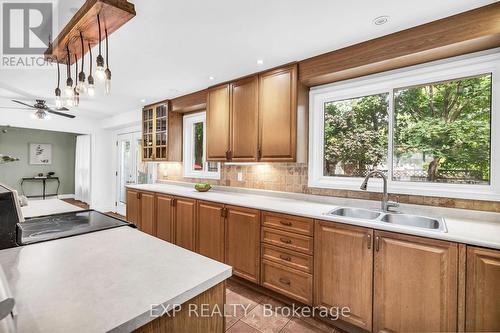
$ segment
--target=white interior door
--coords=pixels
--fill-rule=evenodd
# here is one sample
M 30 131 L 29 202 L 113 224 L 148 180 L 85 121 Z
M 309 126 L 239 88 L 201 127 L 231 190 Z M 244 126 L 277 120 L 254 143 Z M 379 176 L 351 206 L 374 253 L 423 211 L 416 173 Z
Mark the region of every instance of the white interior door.
M 126 185 L 133 184 L 153 183 L 155 180 L 155 173 L 156 169 L 154 164 L 143 162 L 141 157 L 142 147 L 141 132 L 134 132 L 136 133 L 119 134 L 117 141 L 118 166 L 117 175 L 117 187 L 116 210 L 117 214 L 126 215 Z

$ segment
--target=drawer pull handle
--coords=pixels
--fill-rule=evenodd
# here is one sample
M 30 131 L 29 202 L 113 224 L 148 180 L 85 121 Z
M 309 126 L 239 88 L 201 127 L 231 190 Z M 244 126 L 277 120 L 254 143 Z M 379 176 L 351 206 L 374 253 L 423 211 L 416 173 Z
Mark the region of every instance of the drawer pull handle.
M 290 256 L 280 255 L 280 258 L 283 260 L 287 261 L 291 261 L 291 257 Z
M 283 278 L 279 278 L 279 282 L 286 285 L 290 285 L 291 284 L 290 280 Z
M 284 221 L 280 220 L 280 224 L 284 225 L 285 226 L 291 226 L 292 224 L 292 223 L 288 221 Z
M 289 239 L 285 238 L 280 238 L 280 241 L 284 243 L 289 244 L 293 242 Z

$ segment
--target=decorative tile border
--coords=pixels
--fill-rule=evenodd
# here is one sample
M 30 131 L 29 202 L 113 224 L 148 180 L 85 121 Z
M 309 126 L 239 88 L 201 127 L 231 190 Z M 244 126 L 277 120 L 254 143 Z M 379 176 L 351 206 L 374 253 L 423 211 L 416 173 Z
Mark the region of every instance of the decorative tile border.
M 311 188 L 307 186 L 308 181 L 307 177 L 308 171 L 307 163 L 270 163 L 251 165 L 222 165 L 221 170 L 221 180 L 206 179 L 184 178 L 182 175 L 182 163 L 160 163 L 158 170 L 158 180 L 170 180 L 190 182 L 203 182 L 218 185 L 259 189 L 337 197 L 374 200 L 380 200 L 382 193 L 372 192 L 332 189 Z M 500 212 L 500 202 L 490 201 L 458 199 L 442 197 L 419 196 L 413 195 L 399 195 L 400 202 L 404 203 L 443 207 L 495 212 Z M 243 181 L 238 181 L 237 175 L 241 172 L 243 176 Z M 391 200 L 395 200 L 396 194 L 390 194 Z

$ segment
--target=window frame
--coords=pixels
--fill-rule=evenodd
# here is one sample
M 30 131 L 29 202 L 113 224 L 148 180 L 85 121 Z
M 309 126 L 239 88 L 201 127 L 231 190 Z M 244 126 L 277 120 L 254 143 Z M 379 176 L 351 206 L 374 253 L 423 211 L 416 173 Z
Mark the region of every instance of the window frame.
M 383 93 L 389 93 L 388 120 L 388 154 L 387 158 L 388 172 L 388 184 L 390 193 L 473 199 L 491 200 L 500 201 L 500 99 L 494 96 L 500 96 L 500 55 L 497 48 L 495 53 L 491 51 L 457 57 L 401 69 L 311 88 L 309 96 L 309 157 L 308 186 L 316 188 L 327 188 L 351 190 L 358 190 L 364 178 L 358 177 L 323 176 L 324 156 L 324 104 L 328 102 Z M 492 77 L 491 133 L 490 178 L 490 185 L 479 185 L 413 182 L 393 180 L 394 113 L 394 90 L 400 88 L 468 77 L 487 73 L 491 73 Z M 369 191 L 382 192 L 382 179 L 372 179 L 369 183 Z
M 211 179 L 220 180 L 220 163 L 217 163 L 217 172 L 208 171 L 208 163 L 205 159 L 206 147 L 206 112 L 200 112 L 198 113 L 184 115 L 183 120 L 183 177 L 186 178 L 194 178 Z M 193 141 L 194 133 L 194 124 L 198 123 L 203 122 L 203 150 L 204 154 L 203 161 L 203 170 L 194 170 L 192 167 L 194 159 L 194 139 Z

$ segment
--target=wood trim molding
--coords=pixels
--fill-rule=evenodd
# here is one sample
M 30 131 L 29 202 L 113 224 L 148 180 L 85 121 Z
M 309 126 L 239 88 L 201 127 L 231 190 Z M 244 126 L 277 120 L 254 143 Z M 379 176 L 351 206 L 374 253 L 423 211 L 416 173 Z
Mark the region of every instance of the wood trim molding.
M 207 89 L 203 90 L 192 93 L 172 99 L 171 102 L 171 111 L 183 113 L 197 111 L 206 109 L 207 97 Z
M 299 80 L 307 86 L 314 86 L 400 68 L 468 53 L 475 52 L 500 46 L 500 1 L 492 4 L 398 32 L 347 47 L 304 60 L 299 62 Z

